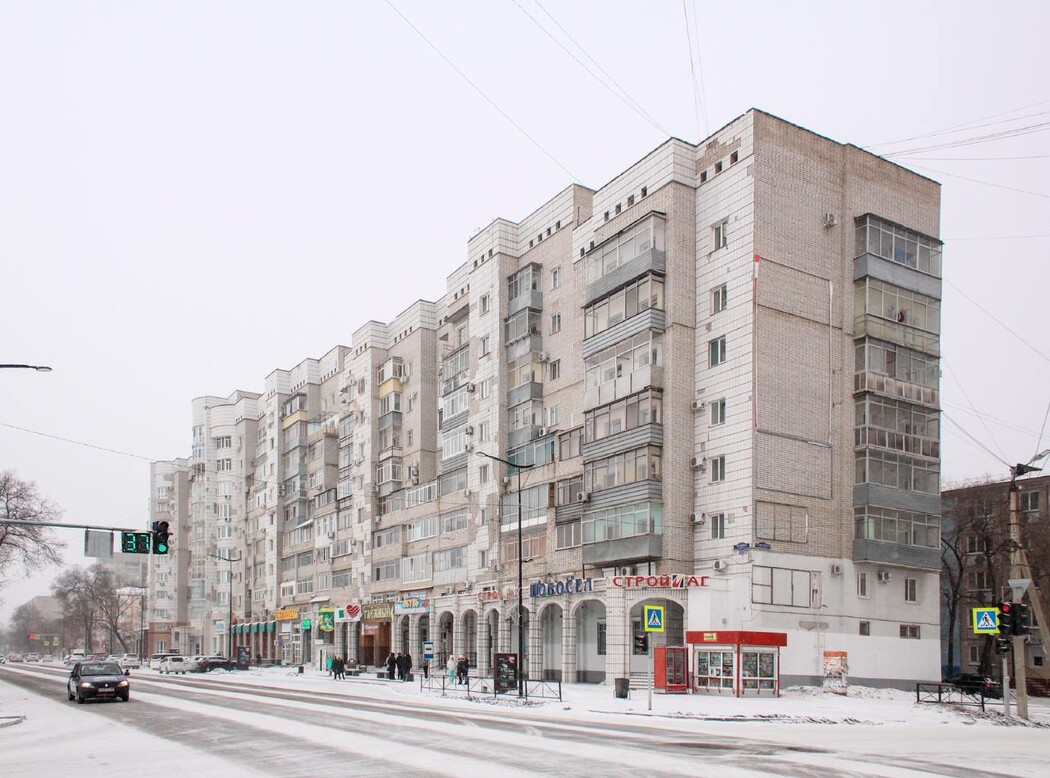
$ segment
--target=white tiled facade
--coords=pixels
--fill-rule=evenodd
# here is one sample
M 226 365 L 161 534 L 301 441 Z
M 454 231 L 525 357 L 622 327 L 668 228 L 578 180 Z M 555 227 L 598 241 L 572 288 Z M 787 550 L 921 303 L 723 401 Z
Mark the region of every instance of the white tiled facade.
M 844 146 L 758 111 L 749 111 L 697 146 L 672 138 L 597 191 L 573 184 L 519 223 L 498 219 L 467 241 L 467 261 L 449 276 L 446 294 L 435 302 L 417 301 L 388 323 L 368 322 L 354 330 L 350 346 L 268 376 L 263 394 L 238 393 L 224 402 L 243 412 L 221 415 L 211 403 L 204 438 L 245 434 L 240 522 L 231 548 L 248 561 L 234 567 L 234 642 L 269 660 L 319 662 L 332 651 L 377 664 L 391 651 L 408 650 L 419 662 L 423 640 L 435 641 L 437 661 L 462 652 L 480 672 L 489 672 L 494 652 L 517 651 L 518 521 L 523 539 L 525 664 L 529 677 L 598 682 L 642 671 L 640 612 L 644 602 L 666 605 L 668 645 L 683 645 L 691 632 L 740 631 L 785 633 L 779 672 L 784 683 L 820 678 L 824 651 L 847 651 L 851 678 L 882 685 L 936 677 L 939 671 L 936 412 L 940 281 L 939 185 L 850 146 Z M 208 642 L 218 609 L 209 598 L 189 603 L 187 628 Z M 189 570 L 212 547 L 195 532 L 210 516 L 193 502 Z M 671 574 L 696 575 L 699 588 L 661 588 Z M 518 471 L 480 453 L 523 465 L 519 515 Z

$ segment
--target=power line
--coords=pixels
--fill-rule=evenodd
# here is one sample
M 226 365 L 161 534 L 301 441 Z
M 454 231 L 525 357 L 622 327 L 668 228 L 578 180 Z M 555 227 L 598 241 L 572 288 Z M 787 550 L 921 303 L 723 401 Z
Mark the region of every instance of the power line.
M 944 242 L 979 241 L 1009 240 L 1022 239 L 1030 239 L 1050 237 L 1050 233 L 1043 233 L 1041 234 L 1018 235 L 1006 236 L 993 236 L 969 237 L 943 238 Z
M 465 81 L 488 103 L 530 142 L 569 176 L 574 181 L 581 180 L 576 176 L 534 138 L 490 97 L 440 50 L 436 45 L 397 8 L 391 0 L 385 0 L 388 6 L 409 26 Z
M 1004 459 L 1002 459 L 973 436 L 963 427 L 946 413 L 942 410 L 942 414 L 945 419 L 953 424 L 968 438 L 979 448 L 986 453 L 1002 463 L 1007 467 L 1011 465 Z
M 0 422 L 0 426 L 43 437 L 119 455 L 147 461 L 150 462 L 159 461 L 152 458 L 133 453 L 71 439 L 3 422 Z
M 698 88 L 696 70 L 693 53 L 693 42 L 690 30 L 686 0 L 682 0 L 682 4 L 684 19 L 684 24 L 688 45 L 690 66 L 692 79 L 694 108 L 698 141 L 702 140 L 707 135 L 701 133 L 701 126 Z
M 891 152 L 883 153 L 882 157 L 889 159 L 908 156 L 918 153 L 955 148 L 1028 135 L 1043 132 L 1050 128 L 1050 121 L 1040 123 L 989 134 L 960 139 L 953 141 Z
M 1033 430 L 1027 429 L 1011 422 L 988 413 L 976 410 L 968 406 L 946 401 L 942 399 L 941 402 L 942 406 L 953 408 L 964 413 L 985 419 L 998 426 L 1025 434 L 1035 436 L 1036 434 Z
M 1001 112 L 985 116 L 928 133 L 918 135 L 893 141 L 870 144 L 864 148 L 868 150 L 875 147 L 898 144 L 935 136 L 953 131 L 971 127 L 975 123 L 1003 116 L 1050 103 L 1050 100 L 1043 100 L 1038 102 Z M 1003 123 L 1010 121 L 1006 119 Z
M 701 40 L 699 32 L 698 15 L 696 8 L 696 0 L 692 0 L 693 8 L 693 25 L 695 38 L 697 47 L 696 50 L 697 66 L 699 78 L 700 94 L 703 120 L 704 122 L 704 138 L 709 134 L 709 115 L 706 97 L 706 93 L 703 69 Z
M 1046 361 L 1050 363 L 1050 358 L 1045 354 L 995 316 L 964 292 L 956 285 L 949 280 L 945 278 L 942 280 L 989 317 Z
M 511 0 L 527 17 L 560 47 L 589 74 L 609 91 L 666 136 L 673 134 L 666 129 L 636 101 L 632 98 L 625 88 L 612 77 L 557 20 L 538 0 L 533 1 L 554 23 L 561 31 L 603 75 L 616 89 L 596 74 L 534 17 L 516 0 Z
M 1026 194 L 1046 199 L 1050 199 L 1050 194 L 1017 188 L 960 175 L 934 169 L 926 166 L 918 165 L 911 165 L 911 167 L 937 174 L 988 186 L 1018 193 Z
M 980 157 L 909 157 L 910 159 L 924 161 L 998 161 L 1023 160 L 1050 159 L 1050 155 L 1029 155 L 1025 156 L 1002 156 Z
M 970 407 L 977 416 L 993 445 L 997 448 L 1004 459 L 1007 458 L 1002 448 L 996 441 L 983 417 L 977 411 L 962 382 L 954 371 L 951 363 L 942 356 L 941 360 L 948 368 L 948 369 Z

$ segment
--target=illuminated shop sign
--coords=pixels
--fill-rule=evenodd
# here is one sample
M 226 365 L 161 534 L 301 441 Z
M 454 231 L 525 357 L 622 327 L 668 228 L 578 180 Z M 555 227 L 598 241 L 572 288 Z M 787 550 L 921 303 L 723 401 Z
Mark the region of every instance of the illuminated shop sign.
M 616 576 L 611 579 L 612 586 L 617 588 L 632 589 L 652 588 L 675 589 L 700 588 L 708 586 L 708 576 L 701 576 L 678 574 L 666 574 L 662 575 L 638 576 Z

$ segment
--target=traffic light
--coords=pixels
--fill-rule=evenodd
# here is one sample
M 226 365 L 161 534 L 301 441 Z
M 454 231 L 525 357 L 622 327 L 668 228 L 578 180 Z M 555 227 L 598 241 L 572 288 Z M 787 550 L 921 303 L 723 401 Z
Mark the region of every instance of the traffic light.
M 141 554 L 149 554 L 151 546 L 151 533 L 147 532 L 137 532 L 121 531 L 121 547 L 122 553 Z
M 648 654 L 648 634 L 643 631 L 636 631 L 633 636 L 634 639 L 633 652 L 636 655 Z
M 166 555 L 169 550 L 169 523 L 166 521 L 158 521 L 152 523 L 153 535 L 153 554 Z
M 1009 635 L 1013 634 L 1014 615 L 1014 604 L 1005 601 L 998 604 L 999 613 L 998 626 L 1000 635 Z
M 37 637 L 35 633 L 28 633 L 27 638 L 31 641 L 37 639 Z
M 999 656 L 1007 656 L 1010 652 L 1010 639 L 1001 634 L 996 637 L 995 646 L 995 653 Z
M 1028 634 L 1030 619 L 1029 617 L 1030 609 L 1028 605 L 1021 603 L 1014 603 L 1012 610 L 1012 634 L 1016 636 L 1023 636 Z

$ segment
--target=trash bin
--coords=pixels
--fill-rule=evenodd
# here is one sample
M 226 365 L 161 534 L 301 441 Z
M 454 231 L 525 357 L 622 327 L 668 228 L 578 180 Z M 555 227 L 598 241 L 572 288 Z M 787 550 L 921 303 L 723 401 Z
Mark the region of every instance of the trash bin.
M 625 699 L 629 698 L 630 678 L 614 678 L 615 688 L 615 697 L 619 699 Z
M 304 666 L 300 664 L 299 666 L 298 664 L 298 674 L 304 674 Z

